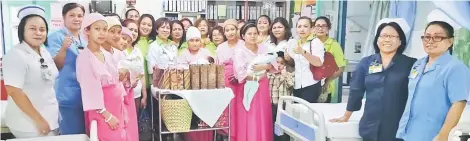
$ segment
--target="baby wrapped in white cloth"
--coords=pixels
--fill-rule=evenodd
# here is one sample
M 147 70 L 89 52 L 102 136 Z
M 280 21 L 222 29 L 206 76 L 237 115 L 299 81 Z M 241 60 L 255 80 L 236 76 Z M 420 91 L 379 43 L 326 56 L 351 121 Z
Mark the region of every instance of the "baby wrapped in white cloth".
M 266 72 L 266 70 L 256 71 L 256 72 L 252 69 L 254 65 L 261 64 L 267 64 L 276 60 L 277 56 L 277 50 L 273 48 L 268 48 L 268 52 L 264 54 L 260 54 L 257 56 L 248 64 L 247 68 L 247 74 L 252 76 L 253 77 L 257 79 L 253 80 L 247 80 L 244 86 L 244 91 L 243 104 L 247 112 L 248 111 L 249 111 L 251 103 L 258 89 L 259 85 L 258 80 L 259 82 L 259 77 Z

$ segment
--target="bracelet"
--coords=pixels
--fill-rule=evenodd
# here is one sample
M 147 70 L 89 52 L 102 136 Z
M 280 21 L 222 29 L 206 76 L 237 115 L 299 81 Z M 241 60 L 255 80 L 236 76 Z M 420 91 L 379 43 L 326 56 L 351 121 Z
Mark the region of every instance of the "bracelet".
M 105 108 L 101 108 L 103 109 L 97 110 L 97 113 L 101 114 L 107 110 Z
M 114 116 L 110 115 L 107 120 L 106 118 L 105 121 L 105 122 L 109 122 L 112 118 Z

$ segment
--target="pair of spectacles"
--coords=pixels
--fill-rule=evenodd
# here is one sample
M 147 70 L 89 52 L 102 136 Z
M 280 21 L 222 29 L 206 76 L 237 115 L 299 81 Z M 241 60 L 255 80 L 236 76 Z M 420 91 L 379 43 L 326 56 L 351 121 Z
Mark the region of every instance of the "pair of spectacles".
M 320 28 L 324 29 L 329 28 L 328 25 L 315 25 L 315 28 Z
M 42 58 L 41 57 L 39 61 L 41 65 L 41 68 L 46 69 L 44 68 L 48 68 L 47 64 L 45 64 L 45 60 Z
M 431 39 L 435 42 L 441 42 L 442 40 L 452 38 L 450 37 L 435 36 L 421 36 L 422 41 L 428 42 L 432 40 Z

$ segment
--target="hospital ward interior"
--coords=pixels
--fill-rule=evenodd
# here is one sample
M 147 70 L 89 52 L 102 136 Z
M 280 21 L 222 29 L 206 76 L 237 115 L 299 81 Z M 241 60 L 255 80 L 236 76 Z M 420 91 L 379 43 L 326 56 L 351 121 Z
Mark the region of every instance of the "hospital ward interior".
M 0 58 L 1 98 L 0 102 L 1 130 L 1 141 L 470 141 L 470 1 L 466 0 L 347 0 L 341 1 L 321 0 L 39 0 L 0 0 Z

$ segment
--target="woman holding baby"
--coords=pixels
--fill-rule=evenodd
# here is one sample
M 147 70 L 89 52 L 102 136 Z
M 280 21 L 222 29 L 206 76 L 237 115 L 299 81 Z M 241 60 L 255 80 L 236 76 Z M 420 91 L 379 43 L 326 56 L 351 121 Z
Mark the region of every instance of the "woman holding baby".
M 243 87 L 243 99 L 235 101 L 235 106 L 239 107 L 236 112 L 237 112 L 236 121 L 237 119 L 236 128 L 236 136 L 238 141 L 272 141 L 273 137 L 272 110 L 265 110 L 271 108 L 270 94 L 269 89 L 268 80 L 266 75 L 266 71 L 276 71 L 277 67 L 277 63 L 275 59 L 268 63 L 260 63 L 252 65 L 248 65 L 259 55 L 268 53 L 268 47 L 256 43 L 259 35 L 258 28 L 253 24 L 248 24 L 242 27 L 240 35 L 241 39 L 245 41 L 243 45 L 235 49 L 235 53 L 233 59 L 235 76 L 238 81 Z

